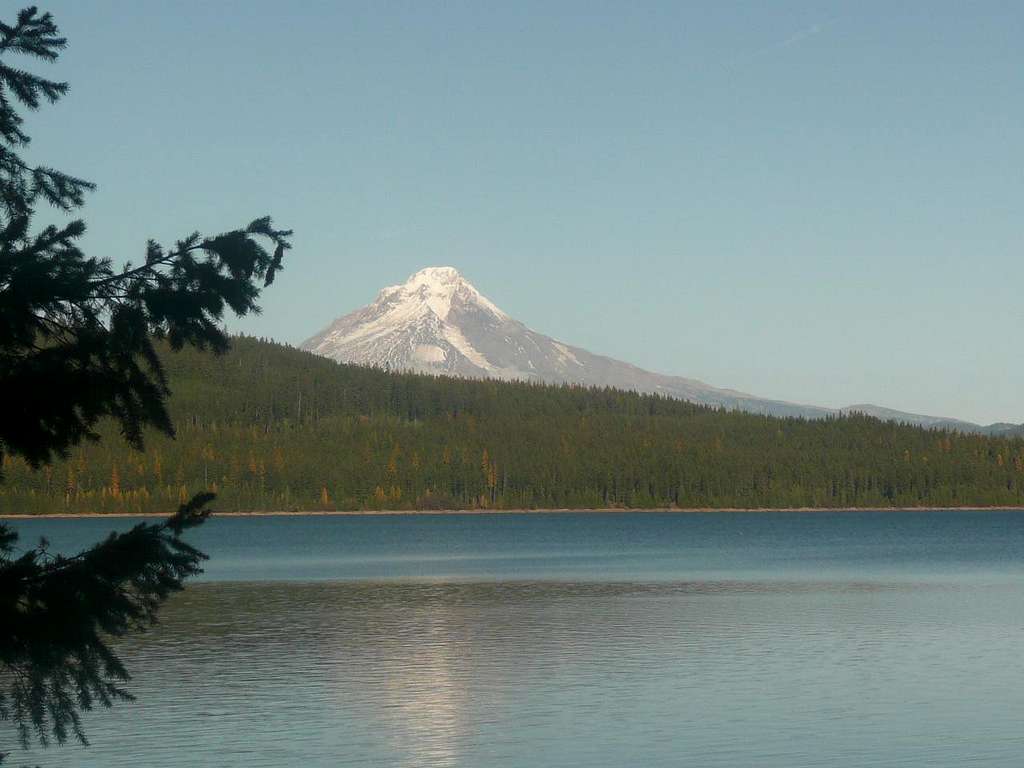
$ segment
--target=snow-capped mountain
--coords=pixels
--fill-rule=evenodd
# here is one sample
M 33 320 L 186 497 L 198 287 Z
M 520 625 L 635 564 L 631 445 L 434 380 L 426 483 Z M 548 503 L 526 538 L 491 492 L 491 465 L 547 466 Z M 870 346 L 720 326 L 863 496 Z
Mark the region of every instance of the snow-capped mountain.
M 342 362 L 402 370 L 480 378 L 525 379 L 596 386 L 609 386 L 645 392 L 657 392 L 697 402 L 760 412 L 793 415 L 827 415 L 825 410 L 760 399 L 730 390 L 718 389 L 692 379 L 660 375 L 562 343 L 532 330 L 503 312 L 451 267 L 433 267 L 418 271 L 403 284 L 384 288 L 372 304 L 344 316 L 302 344 L 303 348 Z
M 970 431 L 987 429 L 966 422 L 916 415 L 865 405 L 839 410 L 766 399 L 732 390 L 716 388 L 698 380 L 655 373 L 560 342 L 534 331 L 499 309 L 451 267 L 429 267 L 414 274 L 403 284 L 382 289 L 372 304 L 342 316 L 300 346 L 305 349 L 338 361 L 390 369 L 478 378 L 520 379 L 611 387 L 676 397 L 703 404 L 773 415 L 819 418 L 851 411 L 864 412 L 890 420 Z
M 492 338 L 503 338 L 505 331 L 519 325 L 484 297 L 452 267 L 421 269 L 404 284 L 384 288 L 372 304 L 342 317 L 301 346 L 306 349 L 340 361 L 399 370 L 439 373 L 470 377 L 520 378 L 523 374 L 513 365 L 506 365 L 498 350 L 486 351 Z

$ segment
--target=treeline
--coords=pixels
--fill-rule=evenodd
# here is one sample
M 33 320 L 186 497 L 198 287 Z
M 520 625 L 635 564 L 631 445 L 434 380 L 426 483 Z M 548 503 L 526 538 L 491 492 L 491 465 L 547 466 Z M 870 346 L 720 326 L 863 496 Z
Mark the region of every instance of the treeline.
M 590 507 L 862 507 L 1024 504 L 1024 441 L 930 430 L 894 424 L 859 415 L 825 420 L 784 419 L 716 410 L 658 396 L 604 390 L 432 377 L 345 366 L 278 344 L 239 336 L 228 354 L 218 358 L 188 350 L 163 353 L 174 394 L 170 406 L 179 433 L 174 441 L 152 434 L 142 454 L 129 449 L 110 424 L 101 429 L 101 441 L 76 448 L 67 459 L 35 472 L 19 459 L 5 458 L 0 489 L 0 513 L 105 512 L 168 512 L 197 491 L 208 489 L 219 494 L 214 508 L 224 511 L 281 510 Z

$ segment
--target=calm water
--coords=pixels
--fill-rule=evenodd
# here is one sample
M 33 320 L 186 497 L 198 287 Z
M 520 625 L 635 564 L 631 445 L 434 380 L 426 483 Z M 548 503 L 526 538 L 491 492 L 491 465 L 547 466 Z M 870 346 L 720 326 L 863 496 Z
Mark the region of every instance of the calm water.
M 45 766 L 517 766 L 1020 766 L 1024 761 L 1024 514 L 934 513 L 537 515 L 214 519 L 192 537 L 213 556 L 204 578 L 168 605 L 159 628 L 122 646 L 140 702 L 97 713 L 86 721 L 94 745 L 33 752 L 30 760 Z M 26 540 L 45 532 L 57 548 L 74 548 L 132 520 L 20 521 Z

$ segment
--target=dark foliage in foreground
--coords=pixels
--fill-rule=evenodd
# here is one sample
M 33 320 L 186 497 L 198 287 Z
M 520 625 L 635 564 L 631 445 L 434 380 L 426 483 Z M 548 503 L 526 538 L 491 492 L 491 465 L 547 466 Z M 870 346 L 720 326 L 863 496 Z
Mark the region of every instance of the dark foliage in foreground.
M 168 440 L 175 434 L 167 407 L 168 379 L 154 344 L 224 353 L 229 344 L 219 322 L 227 308 L 240 316 L 256 310 L 260 287 L 270 284 L 279 270 L 290 232 L 274 229 L 268 216 L 245 227 L 208 238 L 193 232 L 168 249 L 150 240 L 140 263 L 115 270 L 109 259 L 89 257 L 77 245 L 86 228 L 82 220 L 33 229 L 33 214 L 41 201 L 64 213 L 80 208 L 92 183 L 56 170 L 27 163 L 20 154 L 30 142 L 18 107 L 32 111 L 65 95 L 69 86 L 19 68 L 12 58 L 54 62 L 66 44 L 51 16 L 31 7 L 20 12 L 13 24 L 0 23 L 0 392 L 5 406 L 0 425 L 0 460 L 46 471 L 78 444 L 99 440 L 97 425 L 106 419 L 108 436 L 141 451 L 146 429 Z M 13 724 L 23 748 L 33 740 L 62 743 L 72 735 L 84 742 L 79 712 L 125 698 L 128 674 L 107 640 L 153 623 L 160 603 L 199 570 L 203 555 L 180 539 L 181 531 L 204 521 L 213 494 L 200 492 L 163 523 L 138 526 L 73 557 L 51 557 L 44 543 L 19 555 L 14 531 L 0 523 L 0 725 Z
M 49 554 L 45 542 L 12 560 L 14 538 L 8 530 L 0 541 L 0 618 L 0 658 L 7 687 L 0 689 L 0 716 L 16 723 L 20 744 L 27 746 L 34 735 L 42 745 L 48 745 L 51 735 L 60 744 L 71 735 L 86 744 L 78 710 L 90 710 L 95 702 L 109 707 L 113 701 L 132 699 L 122 684 L 129 680 L 128 671 L 107 643 L 107 637 L 145 628 L 156 622 L 157 608 L 172 592 L 182 589 L 185 578 L 199 573 L 204 555 L 181 539 L 181 532 L 202 522 L 210 514 L 204 508 L 213 495 L 198 495 L 167 520 L 158 524 L 141 524 L 122 534 L 111 534 L 106 540 L 73 558 Z

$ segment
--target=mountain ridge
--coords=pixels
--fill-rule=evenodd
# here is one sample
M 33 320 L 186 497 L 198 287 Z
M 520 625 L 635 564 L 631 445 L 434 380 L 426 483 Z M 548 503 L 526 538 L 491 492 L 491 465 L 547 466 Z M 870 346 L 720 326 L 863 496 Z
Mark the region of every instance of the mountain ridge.
M 383 288 L 372 303 L 340 317 L 301 344 L 301 348 L 341 362 L 395 370 L 479 378 L 518 379 L 589 386 L 607 386 L 644 393 L 660 394 L 702 404 L 766 415 L 823 418 L 857 412 L 900 423 L 989 434 L 1024 434 L 1024 425 L 1001 423 L 985 426 L 957 419 L 904 412 L 869 404 L 830 408 L 761 397 L 731 389 L 716 387 L 694 378 L 657 373 L 562 342 L 536 331 L 508 315 L 473 286 L 452 266 L 422 268 L 403 283 Z

